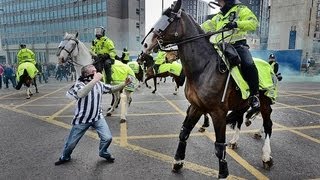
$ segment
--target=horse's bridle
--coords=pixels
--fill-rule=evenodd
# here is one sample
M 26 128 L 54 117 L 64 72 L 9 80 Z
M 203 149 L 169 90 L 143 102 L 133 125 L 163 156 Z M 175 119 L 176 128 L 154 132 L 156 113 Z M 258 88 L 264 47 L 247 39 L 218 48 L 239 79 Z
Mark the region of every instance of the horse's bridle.
M 225 32 L 225 31 L 229 31 L 231 29 L 226 29 L 224 28 L 218 31 L 205 33 L 206 34 L 201 34 L 186 38 L 178 40 L 168 41 L 165 42 L 162 40 L 164 36 L 163 32 L 165 31 L 168 26 L 176 20 L 180 20 L 182 11 L 181 9 L 177 11 L 179 12 L 170 12 L 170 18 L 166 15 L 162 15 L 162 16 L 155 25 L 145 37 L 143 40 L 141 44 L 145 43 L 144 42 L 146 37 L 152 32 L 157 36 L 157 43 L 159 47 L 162 51 L 168 51 L 170 50 L 165 50 L 175 46 L 176 46 L 202 38 Z M 178 38 L 179 34 L 177 31 L 174 34 L 176 38 L 177 36 Z M 163 46 L 164 43 L 168 45 Z M 229 36 L 227 36 L 223 38 L 227 38 Z
M 77 49 L 79 53 L 79 40 L 75 38 L 71 38 L 69 39 L 65 39 L 66 43 L 61 42 L 59 46 L 59 50 L 57 54 L 59 56 L 61 52 L 61 51 L 65 50 L 68 54 L 66 62 L 71 63 L 75 65 L 83 66 L 84 65 L 77 63 L 79 62 L 74 61 L 73 58 L 72 54 L 75 49 L 77 48 Z M 69 50 L 65 48 L 69 41 L 73 40 L 76 44 Z

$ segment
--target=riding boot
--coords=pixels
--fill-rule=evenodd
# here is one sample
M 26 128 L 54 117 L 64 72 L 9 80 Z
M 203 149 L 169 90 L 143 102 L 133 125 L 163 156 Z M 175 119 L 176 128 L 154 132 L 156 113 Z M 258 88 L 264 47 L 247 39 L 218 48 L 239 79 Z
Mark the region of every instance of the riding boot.
M 251 110 L 249 111 L 254 114 L 260 111 L 260 102 L 258 97 L 259 89 L 259 85 L 258 72 L 255 65 L 253 63 L 251 66 L 247 66 L 247 67 L 243 74 L 245 79 L 248 83 L 250 90 L 249 104 L 251 106 Z
M 112 79 L 111 75 L 112 77 L 111 63 L 107 61 L 104 63 L 104 67 L 106 78 L 106 84 L 110 84 L 112 80 Z

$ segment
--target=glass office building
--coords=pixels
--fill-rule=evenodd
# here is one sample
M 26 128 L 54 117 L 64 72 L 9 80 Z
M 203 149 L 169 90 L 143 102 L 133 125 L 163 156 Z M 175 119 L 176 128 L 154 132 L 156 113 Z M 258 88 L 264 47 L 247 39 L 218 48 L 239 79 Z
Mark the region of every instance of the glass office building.
M 41 62 L 54 61 L 55 53 L 57 49 L 57 45 L 62 39 L 65 32 L 79 32 L 79 39 L 84 42 L 89 46 L 94 37 L 94 28 L 98 26 L 104 26 L 107 31 L 107 35 L 110 36 L 107 29 L 113 26 L 107 22 L 112 18 L 112 23 L 118 23 L 122 24 L 126 22 L 134 20 L 133 26 L 139 29 L 134 39 L 140 39 L 140 34 L 144 34 L 144 28 L 136 27 L 139 24 L 143 24 L 144 18 L 144 1 L 136 0 L 133 5 L 135 11 L 139 10 L 133 17 L 127 16 L 109 14 L 113 11 L 131 11 L 127 8 L 134 2 L 129 2 L 130 0 L 118 1 L 120 0 L 0 0 L 0 32 L 2 48 L 6 53 L 7 59 L 10 64 L 16 62 L 16 54 L 19 49 L 19 43 L 25 43 L 29 49 L 33 49 L 37 55 L 37 60 Z M 120 39 L 116 36 L 123 36 L 123 34 L 112 34 L 115 45 Z M 125 29 L 121 32 L 129 34 L 130 27 L 122 25 Z M 139 42 L 135 42 L 133 46 L 139 44 Z M 125 45 L 121 45 L 120 49 Z M 142 13 L 143 18 L 140 17 Z

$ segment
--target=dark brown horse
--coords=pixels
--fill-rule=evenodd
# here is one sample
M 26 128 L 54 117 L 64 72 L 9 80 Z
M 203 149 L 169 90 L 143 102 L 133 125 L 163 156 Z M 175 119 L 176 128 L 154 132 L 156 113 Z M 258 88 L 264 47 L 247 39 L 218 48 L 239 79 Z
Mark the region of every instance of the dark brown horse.
M 178 0 L 174 7 L 166 10 L 145 38 L 143 42 L 143 52 L 148 54 L 154 49 L 163 46 L 168 49 L 171 44 L 178 45 L 178 53 L 182 63 L 187 80 L 185 87 L 185 95 L 191 105 L 187 108 L 187 114 L 182 126 L 179 138 L 180 139 L 176 153 L 174 158 L 173 171 L 178 172 L 183 166 L 187 142 L 190 134 L 202 114 L 209 113 L 213 122 L 216 139 L 215 146 L 215 153 L 219 160 L 219 178 L 225 178 L 229 175 L 226 157 L 226 124 L 236 122 L 238 129 L 241 126 L 244 114 L 249 108 L 248 100 L 242 99 L 241 94 L 233 80 L 229 81 L 225 95 L 224 91 L 228 75 L 228 73 L 223 73 L 218 70 L 220 57 L 209 41 L 207 36 L 196 21 L 189 15 L 180 9 L 181 4 L 181 0 Z M 272 131 L 272 123 L 270 116 L 272 111 L 271 106 L 272 100 L 263 94 L 265 93 L 260 90 L 259 97 L 261 105 L 260 109 L 263 120 L 263 124 L 265 133 L 265 141 L 262 150 L 262 159 L 265 167 L 272 167 L 272 161 L 270 143 L 270 138 Z M 233 112 L 227 116 L 228 111 Z M 222 100 L 223 94 L 225 97 L 223 102 Z
M 147 81 L 151 79 L 153 79 L 154 83 L 154 89 L 151 93 L 155 93 L 157 89 L 157 79 L 158 77 L 163 78 L 170 76 L 172 77 L 176 84 L 175 91 L 173 94 L 176 95 L 178 91 L 179 86 L 183 86 L 183 85 L 185 81 L 185 76 L 183 70 L 181 72 L 180 76 L 178 76 L 170 72 L 158 73 L 156 74 L 153 67 L 154 65 L 154 61 L 152 56 L 148 54 L 143 53 L 138 56 L 137 62 L 142 65 L 144 63 L 145 63 L 147 67 L 146 72 L 146 76 L 145 81 L 146 87 L 151 88 L 148 84 Z
M 36 76 L 38 72 L 37 68 L 33 64 L 29 62 L 25 62 L 18 66 L 17 72 L 16 74 L 19 80 L 16 87 L 16 90 L 20 90 L 20 89 L 24 84 L 27 88 L 26 91 L 27 95 L 26 99 L 30 99 L 30 98 L 33 94 L 31 90 L 31 86 L 34 85 L 37 94 L 38 93 L 39 93 L 36 81 Z

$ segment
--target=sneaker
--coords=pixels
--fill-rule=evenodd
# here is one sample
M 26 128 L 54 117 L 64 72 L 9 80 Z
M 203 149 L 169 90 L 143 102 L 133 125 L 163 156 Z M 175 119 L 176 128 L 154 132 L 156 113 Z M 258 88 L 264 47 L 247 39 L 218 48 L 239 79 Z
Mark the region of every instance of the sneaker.
M 70 161 L 72 159 L 63 160 L 65 159 L 58 158 L 60 159 L 56 162 L 55 163 L 56 166 L 63 164 L 64 164 Z
M 107 156 L 102 158 L 105 158 L 107 162 L 112 163 L 115 161 L 115 158 L 111 155 Z

